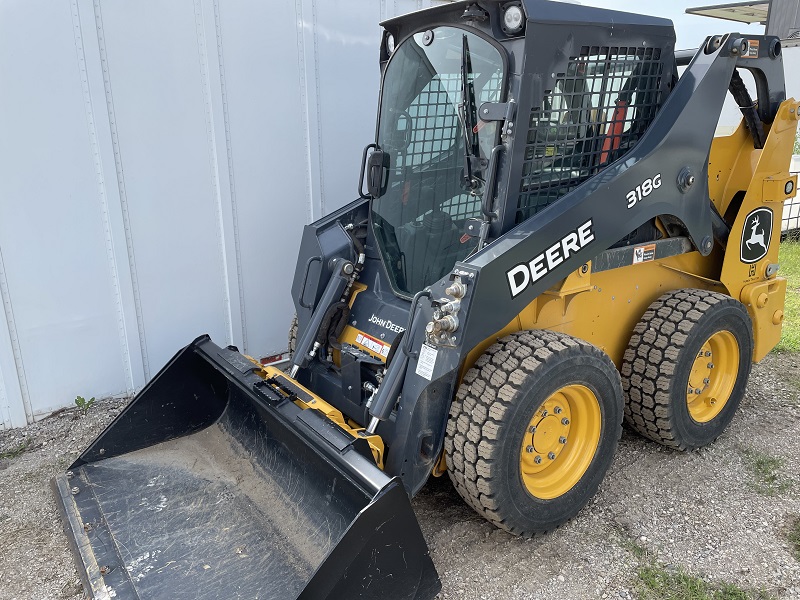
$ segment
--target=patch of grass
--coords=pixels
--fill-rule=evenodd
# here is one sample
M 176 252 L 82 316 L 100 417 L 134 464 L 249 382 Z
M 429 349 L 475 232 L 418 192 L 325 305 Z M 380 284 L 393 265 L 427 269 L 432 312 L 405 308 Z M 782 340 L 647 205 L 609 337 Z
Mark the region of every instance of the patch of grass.
M 794 240 L 788 240 L 781 243 L 779 252 L 780 274 L 788 279 L 781 339 L 775 349 L 784 352 L 800 352 L 800 241 Z
M 4 459 L 11 460 L 18 457 L 24 453 L 29 449 L 33 442 L 31 438 L 26 438 L 16 446 L 6 451 L 0 452 L 0 460 Z
M 747 467 L 754 479 L 749 484 L 754 490 L 763 495 L 771 496 L 786 490 L 792 485 L 791 480 L 786 479 L 782 479 L 778 471 L 784 464 L 784 459 L 750 448 L 743 448 L 741 452 Z
M 625 537 L 620 540 L 620 546 L 627 551 L 639 561 L 642 561 L 649 557 L 649 551 L 644 547 L 640 545 L 630 538 Z
M 654 565 L 647 565 L 639 568 L 637 573 L 640 583 L 640 599 L 645 600 L 767 600 L 773 598 L 764 591 L 746 590 L 730 583 L 714 584 L 708 582 L 699 577 L 687 573 L 681 570 L 669 571 L 660 566 Z
M 75 404 L 81 411 L 83 415 L 87 415 L 89 408 L 96 402 L 94 397 L 88 400 L 81 396 L 77 396 L 75 400 Z
M 791 546 L 792 552 L 796 560 L 800 561 L 800 517 L 795 517 L 790 520 L 788 530 L 786 536 Z

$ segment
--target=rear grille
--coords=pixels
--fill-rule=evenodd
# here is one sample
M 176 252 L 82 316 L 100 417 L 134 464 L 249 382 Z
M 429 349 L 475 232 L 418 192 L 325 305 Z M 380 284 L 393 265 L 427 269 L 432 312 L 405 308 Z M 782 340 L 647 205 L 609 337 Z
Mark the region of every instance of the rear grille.
M 548 206 L 609 164 L 629 151 L 652 122 L 662 101 L 662 74 L 664 70 L 660 48 L 583 46 L 578 56 L 570 57 L 566 72 L 557 74 L 554 89 L 546 91 L 541 106 L 534 107 L 530 115 L 516 221 L 521 222 Z

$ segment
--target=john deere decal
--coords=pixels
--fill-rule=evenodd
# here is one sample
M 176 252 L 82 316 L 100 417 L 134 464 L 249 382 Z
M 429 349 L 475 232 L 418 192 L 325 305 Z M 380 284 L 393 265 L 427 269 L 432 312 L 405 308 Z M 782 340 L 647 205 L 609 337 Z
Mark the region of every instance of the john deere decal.
M 745 219 L 743 232 L 741 240 L 740 260 L 744 263 L 749 264 L 757 262 L 763 258 L 767 254 L 769 247 L 772 233 L 773 213 L 771 209 L 767 208 L 757 208 L 749 213 Z

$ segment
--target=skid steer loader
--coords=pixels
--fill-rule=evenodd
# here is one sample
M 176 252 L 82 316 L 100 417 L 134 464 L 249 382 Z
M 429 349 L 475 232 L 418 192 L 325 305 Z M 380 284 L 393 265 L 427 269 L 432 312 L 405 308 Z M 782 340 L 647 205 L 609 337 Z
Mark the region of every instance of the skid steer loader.
M 382 84 L 375 141 L 365 148 L 358 200 L 305 228 L 292 291 L 297 313 L 290 340 L 293 353 L 287 374 L 201 336 L 176 355 L 54 485 L 88 592 L 95 598 L 433 598 L 441 586 L 409 501 L 431 476 L 449 475 L 458 493 L 481 515 L 514 535 L 529 536 L 550 530 L 574 516 L 592 498 L 612 461 L 624 421 L 650 439 L 684 451 L 712 443 L 730 422 L 743 396 L 752 362 L 762 359 L 779 340 L 786 282 L 776 274 L 782 202 L 795 194 L 796 178 L 787 173 L 799 105 L 785 98 L 781 46 L 776 37 L 733 34 L 709 37 L 696 52 L 675 52 L 673 26 L 668 20 L 541 0 L 470 0 L 447 4 L 386 21 L 380 49 Z M 728 91 L 742 109 L 743 122 L 732 136 L 713 139 L 716 123 Z M 758 97 L 751 98 L 741 72 L 751 73 Z

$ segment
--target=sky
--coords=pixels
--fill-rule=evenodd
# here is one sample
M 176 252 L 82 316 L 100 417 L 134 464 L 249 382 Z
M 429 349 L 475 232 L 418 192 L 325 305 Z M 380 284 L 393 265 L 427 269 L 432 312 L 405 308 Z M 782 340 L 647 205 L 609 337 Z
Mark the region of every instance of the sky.
M 636 2 L 621 0 L 580 0 L 580 4 L 662 17 L 671 19 L 675 25 L 677 41 L 676 48 L 681 49 L 697 48 L 701 45 L 707 35 L 720 34 L 736 31 L 743 33 L 764 33 L 764 27 L 757 23 L 752 25 L 694 15 L 689 15 L 685 13 L 686 8 L 726 3 L 722 0 L 701 0 L 692 2 L 681 0 L 640 0 Z

